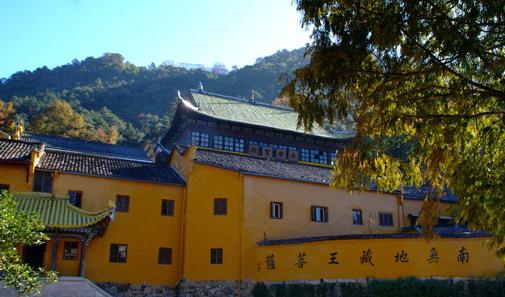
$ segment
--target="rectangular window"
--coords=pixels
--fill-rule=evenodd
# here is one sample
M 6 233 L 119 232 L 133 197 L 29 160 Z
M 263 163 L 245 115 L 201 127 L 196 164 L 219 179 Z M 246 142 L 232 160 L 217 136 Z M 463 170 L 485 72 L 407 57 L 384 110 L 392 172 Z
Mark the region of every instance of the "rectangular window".
M 245 143 L 244 139 L 235 138 L 234 141 L 234 151 L 239 152 L 244 152 L 244 143 Z
M 174 214 L 174 209 L 175 201 L 173 200 L 166 199 L 162 199 L 161 210 L 161 215 L 166 216 L 173 216 Z
M 394 216 L 390 213 L 381 213 L 380 211 L 379 216 L 379 225 L 382 226 L 394 226 L 393 217 Z
M 50 172 L 46 172 L 36 171 L 35 173 L 33 189 L 34 192 L 41 192 L 52 193 L 52 175 Z
M 123 195 L 117 195 L 116 198 L 116 211 L 119 212 L 128 212 L 129 210 L 129 196 Z
M 172 248 L 170 248 L 160 247 L 159 250 L 158 260 L 158 264 L 163 264 L 168 265 L 172 264 Z
M 234 139 L 231 137 L 224 137 L 224 150 L 233 151 L 234 149 Z
M 328 162 L 327 154 L 328 153 L 317 150 L 310 150 L 310 162 L 315 163 L 323 164 L 327 164 Z
M 308 149 L 302 148 L 300 151 L 300 160 L 305 162 L 309 162 L 310 160 L 309 154 L 309 150 Z
M 9 191 L 10 187 L 8 184 L 0 184 L 0 191 L 4 190 Z
M 282 219 L 283 217 L 283 203 L 281 202 L 271 202 L 270 206 L 271 210 L 271 218 L 274 219 Z
M 225 198 L 218 198 L 214 199 L 214 215 L 227 215 L 227 199 Z
M 78 242 L 72 241 L 66 241 L 64 242 L 63 253 L 63 260 L 77 260 L 78 258 Z
M 210 264 L 222 264 L 223 262 L 223 249 L 221 248 L 211 248 L 210 253 Z
M 216 135 L 214 136 L 213 137 L 213 147 L 216 149 L 224 149 L 224 137 L 222 136 Z
M 327 207 L 317 206 L 313 206 L 311 207 L 312 217 L 312 221 L 317 222 L 327 222 L 328 220 L 328 209 Z
M 195 131 L 191 132 L 191 144 L 198 146 L 205 147 L 209 147 L 209 135 L 210 134 L 201 132 L 200 132 Z
M 353 224 L 356 225 L 363 225 L 362 216 L 362 211 L 359 209 L 354 209 L 352 210 Z
M 68 193 L 69 203 L 77 207 L 81 207 L 82 203 L 82 192 L 80 191 L 69 191 Z
M 111 244 L 110 247 L 110 253 L 109 260 L 110 262 L 121 263 L 126 263 L 127 259 L 127 245 L 125 244 Z

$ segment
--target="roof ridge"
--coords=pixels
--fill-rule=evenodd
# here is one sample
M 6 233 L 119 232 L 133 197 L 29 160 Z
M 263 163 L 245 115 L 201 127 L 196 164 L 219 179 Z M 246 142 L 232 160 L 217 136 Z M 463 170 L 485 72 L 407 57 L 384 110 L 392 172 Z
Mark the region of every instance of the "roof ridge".
M 115 155 L 102 155 L 90 153 L 79 151 L 71 150 L 56 148 L 50 148 L 46 147 L 45 150 L 47 154 L 47 152 L 58 153 L 63 153 L 68 154 L 85 156 L 98 158 L 109 159 L 119 160 L 126 161 L 134 162 L 152 164 L 156 164 L 152 161 L 147 159 L 147 160 L 138 159 L 132 158 L 127 158 Z
M 263 102 L 239 97 L 220 94 L 211 92 L 198 90 L 194 89 L 189 89 L 190 93 L 197 93 L 216 97 L 220 97 L 225 99 L 229 99 L 245 103 L 252 105 L 256 105 L 266 107 L 284 110 L 295 112 L 292 108 L 283 106 L 275 105 Z
M 125 145 L 111 144 L 93 140 L 89 140 L 71 137 L 69 137 L 54 135 L 46 134 L 32 133 L 28 131 L 22 135 L 22 137 L 27 136 L 32 136 L 30 135 L 39 136 L 53 138 L 58 138 L 66 140 L 81 142 L 91 143 L 99 145 L 112 147 L 131 148 L 135 148 L 142 149 L 142 147 L 140 146 L 129 146 Z
M 44 142 L 34 141 L 30 142 L 30 141 L 21 140 L 13 139 L 4 138 L 0 138 L 0 141 L 3 142 L 12 142 L 25 144 L 30 145 L 40 145 L 44 144 Z

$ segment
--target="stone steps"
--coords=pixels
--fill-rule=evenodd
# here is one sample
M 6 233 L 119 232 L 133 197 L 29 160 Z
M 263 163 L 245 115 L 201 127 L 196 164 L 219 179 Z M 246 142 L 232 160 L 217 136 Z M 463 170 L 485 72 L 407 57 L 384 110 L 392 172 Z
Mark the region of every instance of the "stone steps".
M 57 282 L 48 285 L 43 288 L 42 294 L 36 296 L 49 297 L 112 297 L 110 295 L 101 289 L 90 281 L 84 278 L 78 277 L 60 277 Z M 19 297 L 14 290 L 6 288 L 0 287 L 0 296 L 5 297 Z

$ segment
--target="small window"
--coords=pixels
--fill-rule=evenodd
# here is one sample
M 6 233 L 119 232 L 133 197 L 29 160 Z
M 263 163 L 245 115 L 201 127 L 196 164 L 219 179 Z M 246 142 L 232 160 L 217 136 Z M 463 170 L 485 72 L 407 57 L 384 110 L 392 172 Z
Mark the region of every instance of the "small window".
M 217 149 L 224 149 L 224 137 L 219 135 L 215 135 L 213 138 L 213 143 L 214 141 L 213 147 Z
M 69 191 L 68 194 L 69 199 L 69 203 L 77 207 L 81 207 L 82 203 L 82 192 L 80 191 Z
M 327 222 L 328 220 L 328 209 L 327 207 L 317 206 L 313 206 L 311 207 L 312 211 L 312 221 L 317 222 Z
M 36 192 L 41 192 L 52 193 L 52 175 L 50 172 L 46 172 L 36 171 L 35 174 L 34 178 L 33 191 Z
M 382 226 L 394 226 L 393 219 L 393 215 L 390 213 L 379 213 L 379 225 Z
M 125 244 L 111 244 L 110 247 L 110 256 L 109 258 L 110 262 L 121 263 L 126 263 L 127 259 L 127 245 Z
M 72 241 L 66 241 L 64 242 L 63 253 L 63 260 L 77 260 L 78 258 L 78 242 Z
M 210 253 L 210 264 L 222 264 L 223 262 L 223 249 L 221 248 L 211 248 Z
M 166 216 L 173 216 L 174 214 L 174 207 L 175 201 L 173 200 L 166 199 L 162 199 L 161 210 L 161 215 Z
M 0 191 L 4 190 L 9 191 L 10 187 L 8 184 L 0 184 Z
M 119 212 L 128 212 L 129 210 L 129 196 L 123 195 L 117 195 L 116 198 L 116 211 Z
M 359 209 L 354 209 L 352 210 L 353 224 L 356 225 L 363 225 L 362 216 L 362 211 Z
M 214 199 L 214 215 L 227 215 L 227 199 L 225 198 L 218 198 Z
M 168 265 L 172 264 L 172 248 L 170 248 L 160 247 L 159 250 L 158 260 L 158 264 L 163 264 Z
M 271 202 L 270 207 L 271 205 L 271 218 L 274 219 L 282 219 L 283 217 L 283 203 L 281 202 Z

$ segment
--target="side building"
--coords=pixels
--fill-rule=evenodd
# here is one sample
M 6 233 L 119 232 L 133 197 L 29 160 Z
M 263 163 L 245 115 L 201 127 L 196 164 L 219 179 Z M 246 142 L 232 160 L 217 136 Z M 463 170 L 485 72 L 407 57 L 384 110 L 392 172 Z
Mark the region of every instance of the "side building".
M 18 208 L 29 213 L 37 212 L 46 223 L 51 240 L 44 245 L 25 247 L 22 252 L 24 260 L 34 266 L 40 266 L 57 271 L 63 276 L 84 276 L 95 282 L 105 282 L 162 285 L 174 285 L 180 278 L 180 259 L 182 203 L 184 196 L 184 182 L 171 167 L 158 165 L 148 160 L 141 149 L 130 148 L 42 135 L 24 135 L 21 140 L 0 139 L 0 187 L 11 191 L 18 203 Z

